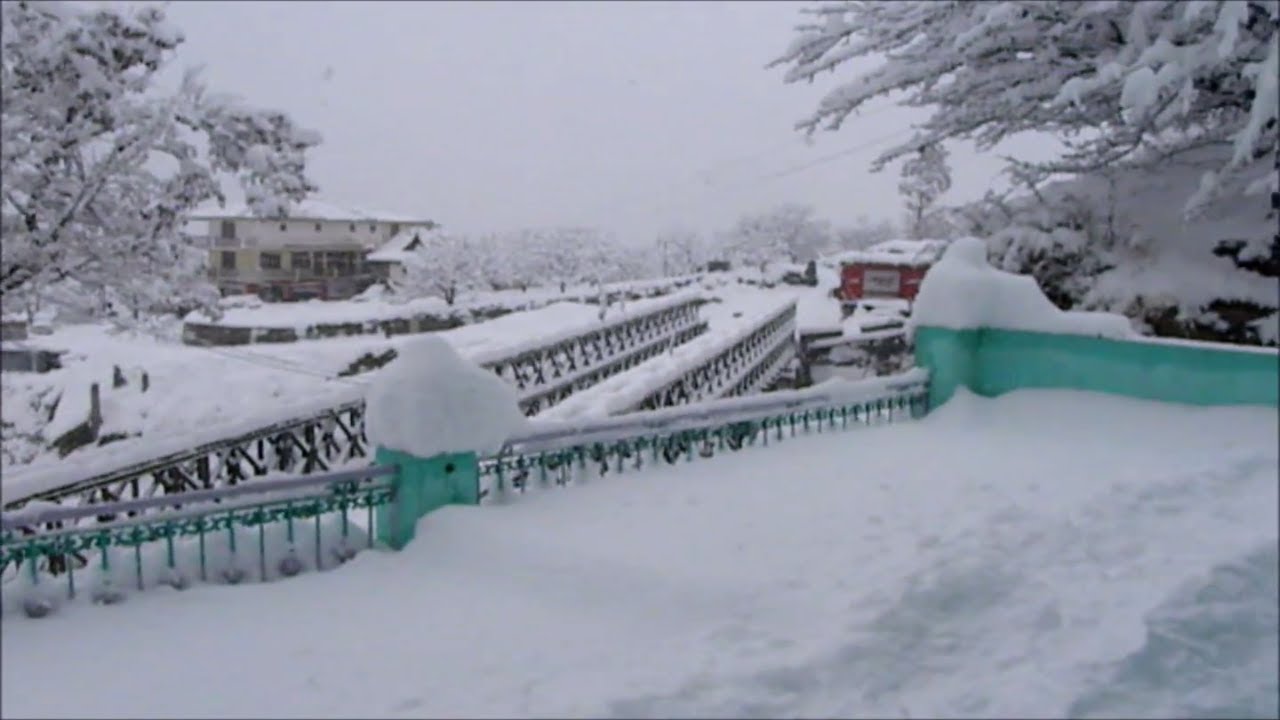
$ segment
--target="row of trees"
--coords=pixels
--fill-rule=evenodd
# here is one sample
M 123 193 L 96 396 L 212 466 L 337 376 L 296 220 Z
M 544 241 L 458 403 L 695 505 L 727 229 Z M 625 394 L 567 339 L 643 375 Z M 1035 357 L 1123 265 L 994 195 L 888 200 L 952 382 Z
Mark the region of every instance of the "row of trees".
M 786 203 L 768 211 L 745 215 L 728 228 L 708 236 L 688 228 L 674 227 L 659 234 L 652 245 L 623 243 L 607 231 L 582 227 L 527 229 L 507 233 L 469 234 L 437 229 L 417 233 L 420 244 L 407 260 L 403 277 L 391 284 L 396 292 L 406 297 L 438 296 L 452 303 L 465 292 L 557 285 L 562 292 L 569 287 L 698 273 L 715 260 L 766 271 L 771 265 L 803 263 L 835 250 L 859 249 L 895 236 L 894 226 L 886 221 L 874 222 L 863 216 L 849 226 L 836 229 L 808 206 Z
M 527 290 L 532 287 L 555 285 L 563 292 L 571 285 L 592 285 L 654 276 L 654 263 L 649 248 L 622 245 L 611 234 L 592 228 L 562 227 L 555 228 L 525 229 L 507 233 L 469 234 L 437 229 L 417 232 L 416 236 L 420 243 L 404 262 L 404 276 L 392 283 L 393 290 L 406 297 L 437 296 L 452 304 L 462 292 L 511 289 Z

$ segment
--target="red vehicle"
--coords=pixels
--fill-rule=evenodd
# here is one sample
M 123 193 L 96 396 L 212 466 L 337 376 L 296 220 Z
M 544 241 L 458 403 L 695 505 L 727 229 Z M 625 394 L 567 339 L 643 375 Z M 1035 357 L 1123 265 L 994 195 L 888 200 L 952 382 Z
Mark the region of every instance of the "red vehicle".
M 855 308 L 859 300 L 890 299 L 913 301 L 929 268 L 940 256 L 945 244 L 940 241 L 891 240 L 872 246 L 865 250 L 846 253 L 841 256 L 841 284 L 837 294 L 847 309 Z

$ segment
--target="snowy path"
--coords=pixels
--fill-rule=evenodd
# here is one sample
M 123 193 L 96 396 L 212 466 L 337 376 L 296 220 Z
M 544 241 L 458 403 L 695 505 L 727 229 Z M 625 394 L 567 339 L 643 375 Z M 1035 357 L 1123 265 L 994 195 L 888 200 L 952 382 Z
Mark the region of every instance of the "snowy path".
M 1 710 L 5 716 L 627 716 L 1051 716 L 1100 714 L 1274 716 L 1276 708 L 1277 414 L 1274 409 L 1198 409 L 1082 394 L 1025 390 L 992 402 L 963 395 L 922 422 L 797 439 L 780 446 L 539 492 L 505 505 L 446 509 L 426 519 L 415 544 L 401 554 L 366 553 L 342 569 L 267 585 L 147 592 L 118 607 L 73 606 L 42 622 L 7 614 L 0 643 Z

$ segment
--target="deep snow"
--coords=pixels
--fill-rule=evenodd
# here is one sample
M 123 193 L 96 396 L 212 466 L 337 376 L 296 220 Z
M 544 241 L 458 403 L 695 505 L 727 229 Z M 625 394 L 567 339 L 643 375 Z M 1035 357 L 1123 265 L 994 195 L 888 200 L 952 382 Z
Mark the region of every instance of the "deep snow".
M 445 339 L 427 333 L 402 345 L 396 359 L 378 373 L 368 388 L 366 403 L 365 431 L 370 444 L 426 458 L 448 453 L 474 452 L 480 454 L 493 454 L 528 424 L 519 406 L 519 393 L 515 386 L 461 356 Z
M 805 437 L 776 446 L 538 492 L 499 505 L 447 508 L 423 519 L 416 541 L 402 553 L 363 553 L 343 568 L 269 584 L 148 591 L 114 607 L 71 606 L 43 621 L 7 614 L 0 643 L 1 710 L 5 716 L 149 717 L 698 716 L 1006 716 L 1116 715 L 1274 717 L 1277 711 L 1277 412 L 1262 408 L 1196 408 L 1063 391 L 1020 391 L 991 401 L 963 393 L 921 422 Z
M 1048 300 L 1033 277 L 998 270 L 988 263 L 986 242 L 976 238 L 958 238 L 949 245 L 938 262 L 931 267 L 922 283 L 913 308 L 911 325 L 922 327 L 928 326 L 955 329 L 997 328 L 1130 339 L 1136 336 L 1128 319 L 1121 315 L 1100 312 L 1062 311 Z

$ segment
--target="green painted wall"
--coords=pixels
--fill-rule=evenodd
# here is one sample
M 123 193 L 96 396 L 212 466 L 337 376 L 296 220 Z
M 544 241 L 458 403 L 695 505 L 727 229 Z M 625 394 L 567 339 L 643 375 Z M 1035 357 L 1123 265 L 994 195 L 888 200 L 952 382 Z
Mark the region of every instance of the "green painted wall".
M 924 326 L 916 330 L 916 364 L 931 371 L 930 407 L 937 407 L 953 395 L 956 387 L 963 386 L 982 396 L 992 397 L 1020 388 L 1056 388 L 1103 392 L 1137 398 L 1201 405 L 1257 405 L 1280 406 L 1280 353 L 1243 350 L 1226 346 L 1168 344 L 986 328 L 960 331 Z

